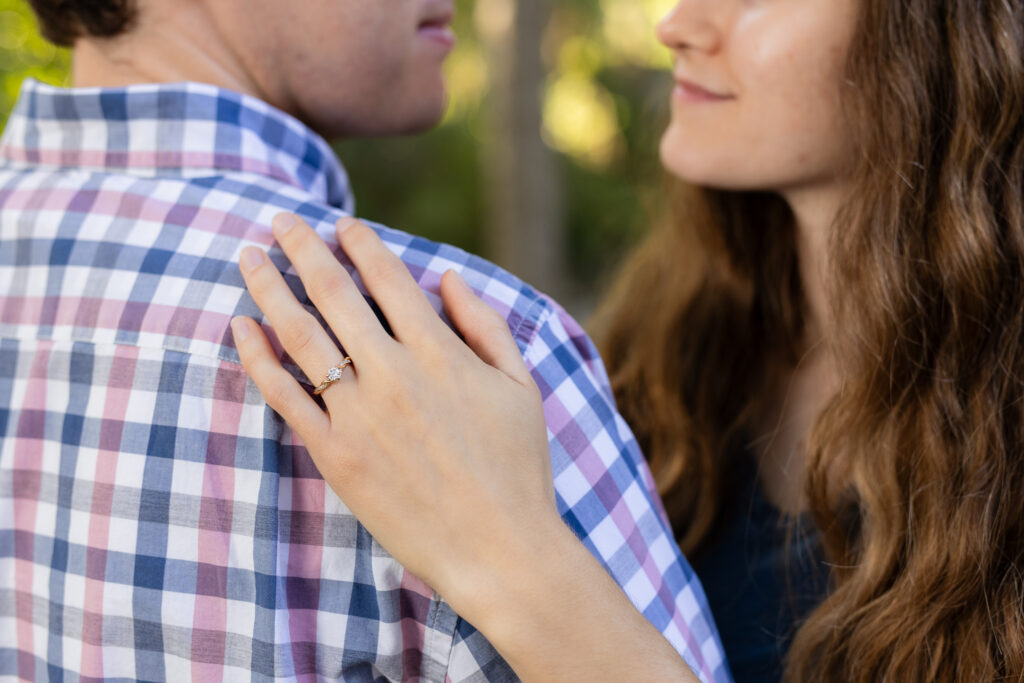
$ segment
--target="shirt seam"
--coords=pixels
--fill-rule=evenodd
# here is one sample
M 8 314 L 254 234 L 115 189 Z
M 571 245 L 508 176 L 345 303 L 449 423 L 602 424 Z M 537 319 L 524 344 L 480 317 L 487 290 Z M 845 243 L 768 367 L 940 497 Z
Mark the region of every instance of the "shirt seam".
M 88 344 L 100 348 L 127 348 L 148 351 L 178 353 L 203 360 L 225 362 L 232 364 L 244 369 L 239 357 L 233 358 L 228 354 L 213 354 L 172 347 L 168 345 L 141 344 L 118 341 L 100 341 L 93 339 L 70 337 L 60 337 L 46 336 L 24 337 L 5 335 L 0 334 L 0 339 L 17 342 L 36 342 L 77 343 Z
M 24 337 L 0 334 L 0 339 L 34 342 L 46 341 L 90 344 L 99 347 L 109 347 L 132 348 L 151 351 L 169 351 L 207 360 L 213 360 L 230 363 L 243 368 L 237 349 L 220 345 L 222 351 L 215 354 L 189 349 L 187 343 L 178 349 L 172 344 L 143 344 L 119 341 L 103 341 L 71 335 L 67 337 L 61 337 L 41 335 Z M 526 350 L 533 344 L 539 331 L 554 312 L 545 299 L 538 297 L 515 327 L 510 329 L 513 338 L 522 341 L 525 347 L 521 356 L 525 359 L 527 355 Z M 519 335 L 525 330 L 530 335 L 524 338 Z M 302 379 L 312 386 L 312 382 L 305 379 L 303 374 Z M 169 339 L 170 335 L 163 335 L 164 339 Z M 202 342 L 215 345 L 217 342 Z M 285 368 L 297 367 L 289 364 Z
M 522 341 L 524 345 L 523 358 L 527 356 L 526 350 L 534 343 L 539 332 L 547 322 L 554 314 L 554 309 L 544 297 L 538 296 L 526 313 L 511 331 L 513 338 Z M 520 337 L 521 332 L 525 329 L 529 333 L 529 337 Z

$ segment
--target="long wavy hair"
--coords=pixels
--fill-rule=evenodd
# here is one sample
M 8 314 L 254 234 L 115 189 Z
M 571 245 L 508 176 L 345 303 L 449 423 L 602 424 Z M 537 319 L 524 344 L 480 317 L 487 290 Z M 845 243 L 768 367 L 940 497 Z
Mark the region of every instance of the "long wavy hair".
M 1020 0 L 863 0 L 841 90 L 856 157 L 851 198 L 838 215 L 830 246 L 830 299 L 834 316 L 826 339 L 839 370 L 839 390 L 819 416 L 808 443 L 806 493 L 830 569 L 828 596 L 800 626 L 787 659 L 787 681 L 967 681 L 1024 680 L 1024 3 Z M 684 551 L 699 550 L 720 512 L 731 459 L 747 445 L 761 396 L 796 360 L 804 334 L 805 301 L 800 282 L 793 217 L 779 196 L 682 188 L 676 219 L 655 229 L 627 263 L 595 321 L 595 334 L 608 363 L 620 408 L 644 447 Z

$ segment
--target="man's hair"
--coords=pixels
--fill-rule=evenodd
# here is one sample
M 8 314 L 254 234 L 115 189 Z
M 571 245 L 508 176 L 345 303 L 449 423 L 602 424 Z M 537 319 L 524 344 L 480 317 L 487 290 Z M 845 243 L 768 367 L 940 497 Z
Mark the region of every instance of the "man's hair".
M 127 29 L 135 18 L 135 0 L 29 0 L 39 20 L 42 34 L 49 40 L 59 45 L 71 47 L 78 38 L 85 36 L 104 37 L 112 37 L 120 34 Z

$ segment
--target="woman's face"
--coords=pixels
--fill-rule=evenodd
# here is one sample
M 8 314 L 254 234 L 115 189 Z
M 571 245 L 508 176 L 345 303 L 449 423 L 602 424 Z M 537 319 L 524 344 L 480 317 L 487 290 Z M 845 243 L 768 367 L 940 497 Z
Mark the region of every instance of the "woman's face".
M 831 182 L 842 175 L 851 157 L 843 129 L 839 96 L 847 52 L 856 19 L 856 0 L 681 0 L 658 28 L 659 40 L 673 51 L 677 85 L 672 94 L 672 120 L 661 142 L 661 158 L 668 171 L 693 184 L 729 190 L 793 191 Z

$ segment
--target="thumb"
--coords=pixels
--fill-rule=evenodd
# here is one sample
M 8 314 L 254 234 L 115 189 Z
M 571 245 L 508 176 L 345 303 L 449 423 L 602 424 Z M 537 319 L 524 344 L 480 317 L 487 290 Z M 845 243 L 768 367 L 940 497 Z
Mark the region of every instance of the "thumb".
M 485 362 L 522 384 L 533 381 L 504 317 L 479 298 L 460 275 L 455 270 L 449 270 L 442 275 L 440 291 L 447 314 L 470 348 Z

